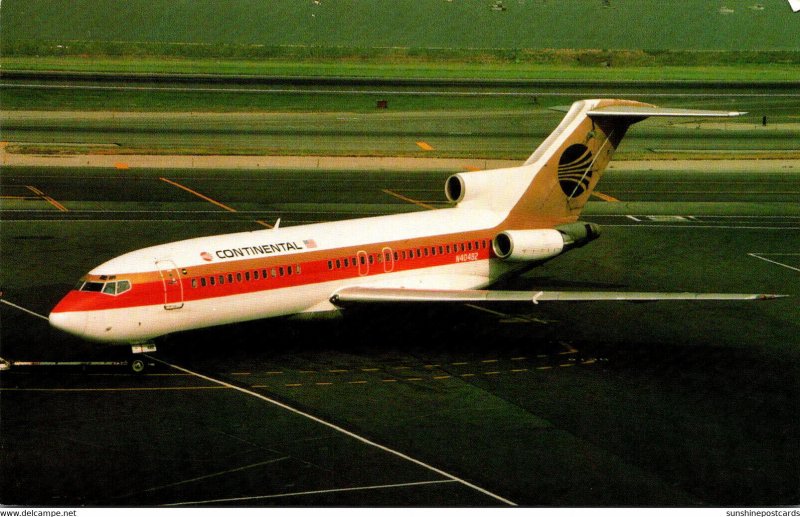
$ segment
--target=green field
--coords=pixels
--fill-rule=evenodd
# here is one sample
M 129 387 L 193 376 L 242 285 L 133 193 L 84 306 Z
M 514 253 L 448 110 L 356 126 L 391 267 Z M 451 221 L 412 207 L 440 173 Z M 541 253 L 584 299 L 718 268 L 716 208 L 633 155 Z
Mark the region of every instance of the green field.
M 447 49 L 512 49 L 589 48 L 593 49 L 798 50 L 799 16 L 793 16 L 786 2 L 745 0 L 731 0 L 724 3 L 705 0 L 505 0 L 505 10 L 493 10 L 494 1 L 397 0 L 390 2 L 355 0 L 322 0 L 318 2 L 290 0 L 263 2 L 240 0 L 197 0 L 190 2 L 156 0 L 5 0 L 2 4 L 3 43 L 19 40 L 138 42 L 368 48 L 393 47 Z

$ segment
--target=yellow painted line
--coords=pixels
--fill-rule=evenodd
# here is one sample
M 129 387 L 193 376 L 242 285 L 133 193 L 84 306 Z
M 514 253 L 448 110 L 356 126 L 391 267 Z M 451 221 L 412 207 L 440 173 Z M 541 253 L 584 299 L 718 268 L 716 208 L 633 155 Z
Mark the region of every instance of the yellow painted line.
M 470 373 L 466 373 L 468 374 L 462 374 L 459 376 L 464 377 L 473 377 L 477 374 Z
M 472 166 L 466 166 L 463 168 L 467 171 L 475 172 L 477 171 L 481 171 L 482 169 L 478 167 Z
M 122 170 L 126 170 L 130 168 L 130 167 L 128 163 L 120 162 L 114 164 L 115 168 L 115 169 Z
M 416 205 L 430 210 L 434 210 L 436 208 L 430 205 L 399 194 L 388 189 L 381 190 L 385 193 L 402 200 Z
M 232 372 L 231 375 L 236 376 L 248 376 L 252 374 L 249 372 Z
M 428 364 L 430 365 L 426 365 L 423 367 L 429 369 L 439 367 L 442 365 L 440 364 Z
M 237 210 L 196 191 L 179 183 L 166 178 L 161 177 L 159 179 L 192 194 L 225 210 L 233 213 L 237 213 Z M 268 228 L 272 228 L 273 226 L 262 221 L 253 221 Z
M 497 375 L 501 373 L 502 372 L 496 371 L 492 371 L 490 372 L 484 372 L 484 375 Z
M 522 361 L 527 359 L 527 357 L 522 356 L 520 357 L 516 357 L 509 359 L 512 361 Z
M 449 375 L 444 375 L 442 376 L 434 376 L 433 379 L 438 380 L 451 378 L 451 376 Z
M 613 203 L 620 202 L 620 200 L 611 196 L 597 191 L 592 191 L 592 195 L 607 202 L 611 202 Z
M 411 368 L 408 366 L 396 366 L 398 367 L 394 367 L 394 369 L 401 370 L 406 370 Z
M 408 378 L 404 380 L 411 381 L 421 381 L 424 379 L 417 377 L 413 377 L 415 378 Z
M 486 360 L 482 360 L 481 363 L 486 363 L 484 364 L 492 363 L 496 363 L 500 361 L 497 359 L 488 359 Z
M 281 371 L 269 371 L 265 373 L 267 374 L 265 375 L 279 375 L 285 373 Z
M 395 382 L 397 382 L 397 379 L 383 379 L 382 382 L 390 383 Z
M 67 213 L 68 209 L 58 202 L 53 199 L 52 197 L 48 196 L 43 192 L 37 188 L 26 184 L 26 187 L 38 196 L 52 205 L 58 210 Z
M 318 382 L 314 384 L 318 386 L 329 386 L 333 384 L 332 382 Z
M 415 144 L 423 150 L 428 151 L 433 151 L 434 149 L 431 145 L 423 141 L 419 141 Z
M 580 364 L 585 364 L 585 365 L 597 363 L 595 359 L 591 359 L 589 360 L 584 361 Z
M 543 367 L 538 367 L 535 369 L 539 370 L 543 370 L 552 369 L 552 366 L 541 366 Z
M 362 368 L 361 371 L 366 372 L 376 372 L 380 370 L 377 368 Z
M 300 370 L 299 373 L 306 374 L 312 374 L 317 373 L 316 371 L 312 370 Z
M 571 367 L 575 365 L 574 363 L 566 363 L 562 364 L 559 364 L 559 367 Z
M 333 370 L 328 370 L 328 372 L 333 373 L 344 373 L 349 371 L 350 370 L 342 369 L 331 369 Z
M 360 381 L 348 381 L 348 384 L 367 384 L 368 381 L 362 380 L 358 380 Z
M 180 386 L 178 387 L 134 387 L 112 388 L 0 388 L 0 391 L 49 392 L 124 392 L 147 391 L 178 391 L 231 389 L 225 386 Z
M 0 199 L 19 199 L 23 200 L 28 199 L 38 199 L 38 197 L 30 196 L 22 196 L 2 195 L 4 196 L 0 196 Z
M 290 384 L 285 384 L 286 387 L 300 387 L 303 385 L 299 383 L 292 383 Z
M 512 369 L 511 372 L 515 373 L 526 372 L 530 370 L 526 369 Z
M 458 366 L 466 365 L 470 364 L 467 362 L 453 362 L 455 363 L 451 363 L 451 365 Z
M 268 388 L 268 386 L 266 385 L 253 385 L 250 387 L 255 388 Z

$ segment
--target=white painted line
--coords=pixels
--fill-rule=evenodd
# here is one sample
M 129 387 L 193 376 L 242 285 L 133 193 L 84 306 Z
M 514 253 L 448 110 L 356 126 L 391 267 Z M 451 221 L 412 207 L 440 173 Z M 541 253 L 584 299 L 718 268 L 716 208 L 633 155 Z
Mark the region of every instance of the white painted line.
M 146 489 L 139 492 L 130 493 L 121 497 L 125 497 L 136 494 L 156 491 L 181 485 L 200 481 L 229 474 L 238 472 L 291 459 L 290 455 L 270 460 L 239 467 L 224 471 L 210 474 L 177 482 Z
M 180 371 L 192 374 L 200 378 L 238 391 L 257 398 L 291 412 L 309 419 L 361 442 L 420 466 L 481 493 L 510 506 L 517 506 L 515 503 L 489 491 L 405 454 L 367 439 L 336 425 L 283 403 L 247 389 L 192 371 L 145 354 L 150 359 Z M 222 502 L 227 500 L 218 500 Z
M 619 224 L 603 224 L 602 227 L 620 227 L 643 228 L 649 227 L 654 228 L 681 228 L 704 229 L 730 229 L 737 230 L 741 229 L 766 230 L 800 230 L 800 227 L 794 226 L 779 226 L 775 227 L 767 226 L 741 226 L 719 225 L 700 225 L 698 224 L 692 225 L 668 224 L 641 224 L 637 225 Z
M 49 321 L 49 318 L 43 315 L 37 313 L 15 304 L 3 299 L 0 299 L 0 302 L 15 308 L 29 314 L 47 321 Z
M 309 495 L 325 494 L 330 493 L 359 491 L 409 487 L 416 486 L 450 483 L 457 481 L 449 478 L 448 480 L 443 480 L 416 482 L 369 486 L 345 488 L 310 491 L 268 495 L 218 499 L 199 501 L 172 503 L 161 505 L 168 507 L 207 504 L 247 501 Z
M 800 268 L 795 267 L 773 260 L 764 257 L 759 254 L 753 253 L 748 253 L 748 255 L 761 260 L 795 271 L 800 272 Z M 796 254 L 773 254 L 776 255 L 798 255 Z M 768 255 L 773 255 L 772 253 Z M 766 255 L 768 254 L 763 254 Z
M 637 218 L 631 215 L 626 215 L 626 217 L 636 222 L 640 222 L 640 219 Z

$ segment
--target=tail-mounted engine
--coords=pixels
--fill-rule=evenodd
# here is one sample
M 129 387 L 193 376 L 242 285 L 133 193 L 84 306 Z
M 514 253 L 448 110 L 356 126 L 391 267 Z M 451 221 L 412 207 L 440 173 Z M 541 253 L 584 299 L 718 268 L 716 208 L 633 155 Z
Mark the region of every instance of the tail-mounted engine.
M 556 256 L 568 249 L 581 246 L 592 240 L 596 239 L 600 234 L 600 227 L 593 223 L 581 223 L 562 225 L 552 229 L 518 230 L 509 230 L 502 232 L 495 237 L 492 244 L 494 252 L 501 259 L 512 261 L 539 261 L 548 259 Z

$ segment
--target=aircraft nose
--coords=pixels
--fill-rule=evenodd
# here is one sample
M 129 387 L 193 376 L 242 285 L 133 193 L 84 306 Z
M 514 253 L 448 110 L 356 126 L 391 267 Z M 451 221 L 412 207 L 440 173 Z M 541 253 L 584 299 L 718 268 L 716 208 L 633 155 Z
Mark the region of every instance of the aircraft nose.
M 49 315 L 49 321 L 51 326 L 55 328 L 76 336 L 83 336 L 85 332 L 87 320 L 86 314 L 81 312 L 51 312 Z

